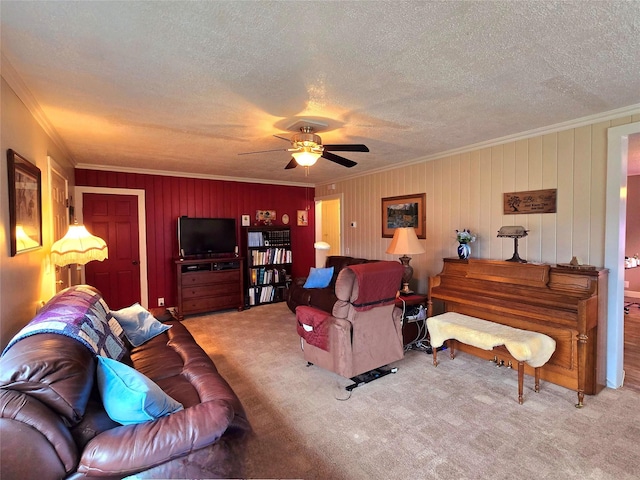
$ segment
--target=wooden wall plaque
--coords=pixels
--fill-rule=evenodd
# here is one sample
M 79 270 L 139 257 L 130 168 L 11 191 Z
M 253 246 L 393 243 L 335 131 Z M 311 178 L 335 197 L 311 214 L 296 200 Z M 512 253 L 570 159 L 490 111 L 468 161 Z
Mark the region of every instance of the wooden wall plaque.
M 556 213 L 556 209 L 557 189 L 540 190 L 504 193 L 504 197 L 503 204 L 504 214 L 522 214 L 545 213 Z

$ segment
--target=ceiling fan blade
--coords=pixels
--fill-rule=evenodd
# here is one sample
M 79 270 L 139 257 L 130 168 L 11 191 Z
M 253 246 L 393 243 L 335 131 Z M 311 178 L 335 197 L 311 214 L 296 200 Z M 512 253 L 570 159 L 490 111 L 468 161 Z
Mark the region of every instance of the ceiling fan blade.
M 288 142 L 291 142 L 291 139 L 277 135 L 274 134 L 273 136 L 280 139 L 284 140 Z
M 323 145 L 325 151 L 342 151 L 363 152 L 369 152 L 369 149 L 363 144 L 335 144 L 331 145 Z
M 285 169 L 291 169 L 296 168 L 298 164 L 297 163 L 293 157 L 290 162 L 285 166 Z
M 348 168 L 354 167 L 357 163 L 353 161 L 337 155 L 331 153 L 327 151 L 322 153 L 322 157 L 328 160 Z
M 238 153 L 238 155 L 246 155 L 253 154 L 264 153 L 280 151 L 289 151 L 286 149 L 274 149 L 272 150 L 257 151 L 249 152 Z

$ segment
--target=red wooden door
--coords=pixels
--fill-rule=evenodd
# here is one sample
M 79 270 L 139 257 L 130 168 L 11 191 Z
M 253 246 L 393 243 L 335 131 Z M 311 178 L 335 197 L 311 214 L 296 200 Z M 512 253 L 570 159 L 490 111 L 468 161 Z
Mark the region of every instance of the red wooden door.
M 86 264 L 85 269 L 86 283 L 99 289 L 110 308 L 116 310 L 141 301 L 138 213 L 137 197 L 132 195 L 90 194 L 86 193 L 83 196 L 83 222 L 86 228 L 93 234 L 100 237 L 106 241 L 108 249 L 108 259 L 101 262 L 93 261 Z

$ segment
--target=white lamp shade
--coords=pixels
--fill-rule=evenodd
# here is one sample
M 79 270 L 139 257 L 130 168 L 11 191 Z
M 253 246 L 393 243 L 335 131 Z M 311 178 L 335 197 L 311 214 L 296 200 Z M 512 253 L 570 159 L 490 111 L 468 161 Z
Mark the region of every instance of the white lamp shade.
M 399 228 L 396 228 L 393 238 L 386 252 L 387 254 L 408 255 L 425 253 L 426 251 L 422 244 L 421 244 L 413 227 L 403 227 Z
M 330 248 L 331 248 L 329 243 L 322 241 L 318 241 L 314 243 L 314 248 L 318 250 L 330 250 Z
M 96 260 L 101 261 L 108 258 L 108 249 L 105 241 L 102 239 L 89 233 L 84 226 L 75 224 L 70 226 L 68 231 L 64 237 L 54 243 L 51 250 L 51 259 L 54 264 L 61 266 L 72 264 L 79 264 L 83 265 L 91 261 Z
M 311 166 L 315 164 L 318 159 L 321 155 L 321 153 L 313 152 L 310 147 L 303 147 L 302 151 L 292 153 L 293 157 L 300 166 Z

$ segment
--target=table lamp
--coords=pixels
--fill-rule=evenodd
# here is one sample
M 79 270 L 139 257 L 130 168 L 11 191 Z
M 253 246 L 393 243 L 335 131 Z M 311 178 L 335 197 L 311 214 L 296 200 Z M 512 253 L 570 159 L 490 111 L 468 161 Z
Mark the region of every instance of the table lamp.
M 316 251 L 316 266 L 320 268 L 324 267 L 326 263 L 328 252 L 331 248 L 329 243 L 322 241 L 318 241 L 314 243 L 314 248 Z
M 520 258 L 518 252 L 518 239 L 527 236 L 528 230 L 521 226 L 504 226 L 499 229 L 497 237 L 500 238 L 514 238 L 514 252 L 512 257 L 506 261 L 521 263 L 527 263 L 527 261 Z
M 108 258 L 108 249 L 105 241 L 99 237 L 93 235 L 82 225 L 75 223 L 69 226 L 69 230 L 64 237 L 53 243 L 51 250 L 51 259 L 54 264 L 60 266 L 64 266 L 70 264 L 76 264 L 83 265 L 91 261 L 96 260 L 101 261 Z
M 426 252 L 425 248 L 421 244 L 413 227 L 401 227 L 395 229 L 393 238 L 386 252 L 389 254 L 402 255 L 399 259 L 404 267 L 402 279 L 402 287 L 399 294 L 408 295 L 414 293 L 409 288 L 409 283 L 413 275 L 413 268 L 409 263 L 411 259 L 408 255 L 422 254 Z

